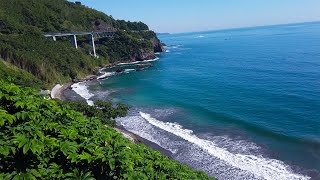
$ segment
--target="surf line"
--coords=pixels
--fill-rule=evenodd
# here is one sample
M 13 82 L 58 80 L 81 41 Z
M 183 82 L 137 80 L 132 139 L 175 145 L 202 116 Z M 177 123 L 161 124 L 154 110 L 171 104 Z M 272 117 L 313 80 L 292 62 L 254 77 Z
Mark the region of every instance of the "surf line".
M 91 98 L 95 95 L 91 93 L 90 93 L 85 83 L 86 82 L 78 82 L 80 83 L 76 83 L 71 86 L 73 91 L 74 91 L 83 98 L 85 99 L 88 105 L 93 106 L 94 104 L 95 103 L 91 100 L 89 99 Z
M 226 162 L 232 166 L 251 173 L 257 177 L 261 177 L 267 180 L 307 180 L 311 178 L 300 174 L 296 174 L 287 169 L 290 168 L 281 161 L 274 159 L 268 159 L 261 156 L 259 157 L 251 155 L 233 154 L 226 150 L 217 146 L 214 142 L 202 139 L 193 134 L 193 130 L 183 129 L 182 126 L 176 123 L 163 122 L 151 117 L 151 115 L 143 112 L 139 112 L 141 117 L 151 124 L 157 127 L 175 135 L 180 137 L 185 140 L 198 146 L 202 149 L 206 151 L 210 154 Z

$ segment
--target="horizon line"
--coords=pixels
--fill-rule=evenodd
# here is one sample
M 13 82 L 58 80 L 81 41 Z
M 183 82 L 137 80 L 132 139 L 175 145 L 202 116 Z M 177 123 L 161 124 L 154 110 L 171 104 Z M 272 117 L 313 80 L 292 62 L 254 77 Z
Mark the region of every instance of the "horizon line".
M 314 23 L 320 23 L 320 20 L 317 20 L 315 21 L 296 22 L 288 23 L 270 24 L 263 25 L 251 26 L 236 27 L 226 28 L 217 29 L 207 30 L 193 31 L 177 32 L 173 33 L 167 32 L 155 32 L 158 34 L 166 34 L 175 35 L 182 34 L 199 33 L 203 33 L 210 32 L 221 31 L 234 30 L 245 29 L 256 28 L 269 27 L 276 26 L 293 25 L 303 24 Z

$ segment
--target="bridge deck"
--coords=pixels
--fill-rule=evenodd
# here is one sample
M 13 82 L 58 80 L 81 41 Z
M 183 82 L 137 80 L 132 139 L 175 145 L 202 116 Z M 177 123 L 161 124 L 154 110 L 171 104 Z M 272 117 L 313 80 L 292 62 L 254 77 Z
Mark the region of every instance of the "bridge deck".
M 42 34 L 46 37 L 52 37 L 55 42 L 57 40 L 56 37 L 62 37 L 71 36 L 71 40 L 74 47 L 77 48 L 78 48 L 77 41 L 77 37 L 75 36 L 90 35 L 91 35 L 90 40 L 91 38 L 91 43 L 94 57 L 98 57 L 96 53 L 95 43 L 95 39 L 104 38 L 108 37 L 109 38 L 113 38 L 115 31 L 106 31 L 102 32 L 74 32 L 56 33 L 52 33 Z
M 112 31 L 108 31 L 104 32 L 74 32 L 58 33 L 48 33 L 43 35 L 46 37 L 57 37 L 68 36 L 72 36 L 77 35 L 75 36 L 82 35 L 92 35 L 96 36 L 96 35 L 100 36 L 98 35 L 112 36 L 114 35 L 114 31 L 110 32 Z

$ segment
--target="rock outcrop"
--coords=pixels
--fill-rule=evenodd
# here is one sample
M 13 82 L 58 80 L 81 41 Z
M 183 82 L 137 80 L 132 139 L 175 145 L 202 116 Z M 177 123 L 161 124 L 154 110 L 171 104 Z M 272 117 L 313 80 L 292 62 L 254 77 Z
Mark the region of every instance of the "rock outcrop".
M 154 52 L 157 53 L 161 52 L 165 52 L 165 50 L 163 46 L 163 45 L 158 38 L 155 37 L 152 39 L 152 43 L 154 48 Z
M 155 57 L 155 56 L 154 52 L 147 51 L 143 49 L 140 49 L 135 58 L 136 61 L 140 61 L 154 59 Z

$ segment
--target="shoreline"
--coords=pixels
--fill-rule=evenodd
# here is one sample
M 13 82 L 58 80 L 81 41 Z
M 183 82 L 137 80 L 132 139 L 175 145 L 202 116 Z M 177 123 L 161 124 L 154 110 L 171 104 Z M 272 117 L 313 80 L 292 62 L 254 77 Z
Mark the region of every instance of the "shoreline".
M 57 84 L 51 91 L 50 95 L 52 99 L 58 99 L 64 101 L 65 99 L 64 95 L 63 94 L 64 91 L 72 86 L 72 84 L 75 84 L 72 82 L 68 82 L 70 83 L 62 84 L 64 85 Z
M 153 149 L 158 151 L 162 154 L 166 156 L 171 159 L 173 154 L 172 152 L 162 147 L 155 143 L 143 138 L 140 136 L 127 130 L 122 126 L 121 125 L 117 125 L 114 129 L 120 133 L 124 134 L 124 136 L 129 136 L 129 138 L 125 137 L 130 140 L 134 143 L 137 144 L 141 144 L 141 143 Z
M 89 75 L 84 78 L 80 79 L 75 79 L 65 84 L 57 84 L 51 89 L 50 93 L 50 97 L 54 99 L 65 100 L 65 98 L 63 95 L 63 91 L 65 91 L 67 89 L 71 88 L 72 85 L 76 83 L 89 81 L 98 80 L 102 80 L 108 77 L 104 74 L 101 73 L 101 71 L 107 68 L 112 68 L 120 65 L 126 65 L 137 64 L 147 62 L 151 62 L 159 60 L 161 58 L 156 57 L 155 59 L 151 59 L 142 61 L 138 61 L 119 63 L 113 63 L 99 68 L 98 71 L 101 75 L 100 76 L 96 75 Z
M 171 159 L 173 154 L 172 152 L 162 147 L 155 143 L 143 138 L 138 135 L 134 133 L 129 131 L 122 126 L 120 125 L 116 125 L 113 129 L 122 134 L 125 138 L 129 139 L 132 143 L 139 144 L 141 143 L 157 151 Z M 101 80 L 105 78 L 103 73 L 101 76 L 93 75 L 86 76 L 85 78 L 66 83 L 62 85 L 58 84 L 52 89 L 50 95 L 52 99 L 58 99 L 62 101 L 66 101 L 67 99 L 64 95 L 64 91 L 71 88 L 76 83 L 91 81 L 97 80 Z M 146 62 L 151 62 L 159 60 L 159 58 L 154 58 L 156 59 L 141 61 L 137 61 L 129 63 L 120 63 L 113 65 L 104 67 L 99 69 L 99 72 L 104 69 L 106 68 L 110 68 L 118 65 L 135 64 Z M 103 77 L 104 78 L 99 78 L 99 77 Z
M 179 154 L 173 153 L 168 150 L 163 148 L 157 144 L 149 141 L 132 132 L 127 130 L 121 125 L 117 125 L 113 129 L 122 134 L 126 138 L 132 142 L 136 144 L 143 144 L 148 147 L 159 152 L 163 155 L 169 157 L 167 158 L 173 159 L 179 156 Z M 218 148 L 219 152 L 222 152 L 222 154 L 216 154 L 216 152 L 213 152 L 213 156 L 220 158 L 222 158 L 223 161 L 230 162 L 238 161 L 240 159 L 245 158 L 247 163 L 241 163 L 236 166 L 232 166 L 242 169 L 241 170 L 256 174 L 256 170 L 251 171 L 250 167 L 252 167 L 251 159 L 250 159 L 249 155 L 244 155 L 240 158 L 236 155 L 234 155 L 232 151 L 229 151 L 223 148 Z M 260 157 L 257 157 L 258 163 L 263 164 L 258 167 L 265 167 L 264 165 L 271 161 L 277 165 L 275 170 L 275 172 L 286 173 L 289 175 L 295 176 L 306 175 L 306 172 L 301 173 L 297 171 L 291 172 L 289 168 L 288 172 L 286 164 L 282 164 L 282 161 L 275 159 L 264 159 Z M 195 139 L 193 146 L 195 145 L 201 148 L 201 151 L 209 152 L 213 149 L 218 149 L 210 144 L 205 143 L 206 141 L 198 137 L 191 133 L 186 135 L 188 135 L 187 139 L 192 141 Z M 179 133 L 185 133 L 184 128 L 180 131 L 176 131 L 176 128 L 172 131 L 168 131 L 168 132 L 179 136 Z M 87 79 L 79 82 L 88 81 L 92 81 L 96 80 L 98 82 L 99 79 Z M 65 89 L 61 91 L 61 96 L 63 96 L 63 92 L 69 88 L 65 88 Z M 268 169 L 264 169 L 260 169 L 264 172 L 269 172 Z M 193 164 L 182 163 L 191 167 Z M 226 159 L 223 157 L 231 157 L 231 159 Z M 241 167 L 249 167 L 249 169 L 243 168 Z M 78 83 L 74 82 L 70 84 L 70 86 L 74 83 Z M 277 168 L 278 165 L 281 169 Z M 151 121 L 155 121 L 152 118 Z M 183 140 L 186 137 L 182 137 Z M 286 172 L 282 172 L 283 169 Z M 297 172 L 298 174 L 293 173 Z M 171 130 L 173 129 L 168 129 Z M 135 131 L 138 132 L 140 131 Z
M 62 85 L 58 84 L 55 85 L 50 92 L 50 97 L 54 99 L 65 100 L 65 98 L 63 94 L 63 90 L 64 91 L 67 89 L 71 88 L 72 85 L 76 83 L 83 82 L 91 81 L 96 80 L 102 80 L 108 77 L 108 76 L 105 75 L 108 73 L 102 74 L 101 71 L 107 68 L 112 68 L 117 66 L 126 65 L 138 64 L 141 63 L 152 62 L 156 61 L 160 59 L 161 58 L 157 57 L 153 59 L 142 60 L 144 61 L 138 61 L 118 63 L 113 63 L 99 68 L 98 71 L 100 73 L 99 77 L 98 75 L 89 75 L 84 78 L 80 79 L 75 79 L 70 82 L 67 83 Z

